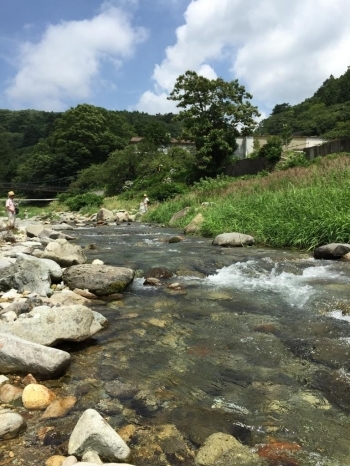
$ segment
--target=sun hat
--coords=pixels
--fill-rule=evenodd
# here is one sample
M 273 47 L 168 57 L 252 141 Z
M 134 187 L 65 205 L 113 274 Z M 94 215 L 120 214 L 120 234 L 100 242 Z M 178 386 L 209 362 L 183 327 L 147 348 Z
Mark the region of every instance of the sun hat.
M 16 194 L 12 191 L 9 191 L 8 194 L 8 196 L 13 196 Z
M 146 194 L 144 194 L 144 197 L 148 195 Z

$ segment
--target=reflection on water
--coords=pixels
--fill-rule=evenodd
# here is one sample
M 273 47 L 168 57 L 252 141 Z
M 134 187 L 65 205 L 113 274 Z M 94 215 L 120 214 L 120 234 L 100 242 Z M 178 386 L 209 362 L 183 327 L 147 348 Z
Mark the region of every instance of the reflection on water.
M 121 301 L 117 301 L 95 308 L 109 318 L 110 326 L 85 347 L 69 347 L 74 354 L 70 371 L 59 381 L 66 392 L 80 394 L 79 411 L 93 406 L 109 418 L 109 422 L 115 427 L 132 422 L 148 424 L 173 423 L 196 448 L 213 432 L 224 432 L 234 435 L 247 445 L 256 446 L 272 439 L 299 443 L 305 455 L 299 464 L 322 465 L 350 465 L 350 424 L 348 414 L 350 407 L 349 354 L 350 322 L 344 310 L 350 300 L 350 278 L 349 265 L 343 262 L 316 262 L 306 254 L 257 248 L 224 249 L 212 246 L 209 239 L 187 237 L 177 245 L 167 243 L 178 231 L 136 224 L 96 229 L 79 229 L 79 243 L 85 246 L 90 261 L 97 257 L 109 265 L 133 267 L 139 275 Z M 164 283 L 180 282 L 181 290 L 172 290 L 165 287 L 143 287 L 142 274 L 152 266 L 165 266 L 176 274 Z

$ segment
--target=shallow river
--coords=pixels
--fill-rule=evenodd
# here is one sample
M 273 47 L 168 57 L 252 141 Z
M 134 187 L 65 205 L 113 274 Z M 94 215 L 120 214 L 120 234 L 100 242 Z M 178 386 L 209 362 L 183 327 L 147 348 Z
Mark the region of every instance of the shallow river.
M 299 444 L 302 448 L 298 462 L 288 464 L 323 465 L 350 465 L 350 378 L 349 374 L 350 326 L 350 262 L 316 261 L 308 254 L 289 251 L 255 248 L 222 248 L 211 245 L 211 240 L 197 237 L 186 237 L 180 243 L 168 243 L 169 238 L 178 235 L 180 231 L 136 223 L 77 230 L 78 243 L 85 247 L 90 262 L 97 257 L 109 265 L 130 267 L 137 271 L 137 277 L 122 299 L 94 307 L 109 319 L 109 327 L 82 345 L 66 344 L 73 357 L 71 367 L 62 378 L 44 383 L 63 395 L 76 394 L 80 400 L 74 411 L 64 419 L 38 425 L 35 416 L 27 422 L 32 425 L 21 438 L 31 464 L 39 464 L 37 432 L 40 426 L 53 425 L 57 436 L 46 442 L 49 449 L 67 439 L 81 412 L 90 407 L 97 409 L 115 428 L 134 422 L 145 425 L 174 424 L 191 445 L 198 448 L 209 435 L 215 432 L 230 433 L 248 446 L 256 446 L 272 440 Z M 144 287 L 143 275 L 150 267 L 165 266 L 176 274 L 161 287 Z M 115 392 L 115 380 L 132 388 L 120 398 Z M 170 290 L 166 285 L 177 282 L 182 290 Z M 147 401 L 134 397 L 139 390 L 144 391 Z M 127 419 L 120 406 L 129 408 Z M 19 442 L 13 441 L 12 446 L 15 452 Z

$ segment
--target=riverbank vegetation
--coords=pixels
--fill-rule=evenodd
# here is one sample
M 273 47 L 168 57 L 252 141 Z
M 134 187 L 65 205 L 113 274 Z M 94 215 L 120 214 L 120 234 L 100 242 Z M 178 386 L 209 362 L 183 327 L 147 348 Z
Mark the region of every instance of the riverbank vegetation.
M 254 236 L 258 244 L 274 247 L 289 247 L 301 249 L 311 249 L 321 244 L 333 242 L 350 242 L 350 214 L 349 203 L 350 181 L 350 154 L 338 154 L 316 159 L 309 167 L 297 167 L 261 175 L 247 179 L 234 180 L 228 177 L 201 180 L 186 194 L 167 201 L 152 209 L 146 218 L 151 221 L 162 223 L 168 223 L 173 214 L 186 207 L 191 207 L 186 215 L 174 224 L 178 227 L 183 227 L 189 223 L 197 213 L 202 213 L 204 220 L 198 231 L 202 236 L 213 237 L 220 233 L 236 231 Z

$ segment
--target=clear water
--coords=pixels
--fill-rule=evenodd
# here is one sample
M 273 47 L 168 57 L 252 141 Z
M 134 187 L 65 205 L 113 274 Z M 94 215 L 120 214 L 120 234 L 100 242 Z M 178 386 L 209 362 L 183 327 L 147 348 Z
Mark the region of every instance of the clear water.
M 78 230 L 79 243 L 85 247 L 90 261 L 97 257 L 109 265 L 131 267 L 137 271 L 137 278 L 121 300 L 94 307 L 108 318 L 111 325 L 84 345 L 67 344 L 65 348 L 72 352 L 73 362 L 68 372 L 58 380 L 47 382 L 62 394 L 78 394 L 79 400 L 76 410 L 64 419 L 55 421 L 55 425 L 68 435 L 82 410 L 94 406 L 116 427 L 132 422 L 143 424 L 174 424 L 191 444 L 197 448 L 213 432 L 224 432 L 234 435 L 245 444 L 253 447 L 271 440 L 295 442 L 301 445 L 304 457 L 299 464 L 322 465 L 350 465 L 350 374 L 350 316 L 350 264 L 343 262 L 315 261 L 309 255 L 290 251 L 255 248 L 226 249 L 212 246 L 210 240 L 197 237 L 186 237 L 179 243 L 168 244 L 169 238 L 182 233 L 175 230 L 140 224 L 123 225 Z M 166 266 L 175 275 L 160 287 L 144 287 L 143 273 L 154 266 Z M 116 380 L 128 385 L 130 393 L 119 397 L 110 392 L 110 383 Z M 141 403 L 134 395 L 142 389 L 153 403 Z M 117 402 L 129 409 L 128 414 L 113 407 Z M 170 290 L 167 284 L 180 283 L 181 290 Z

